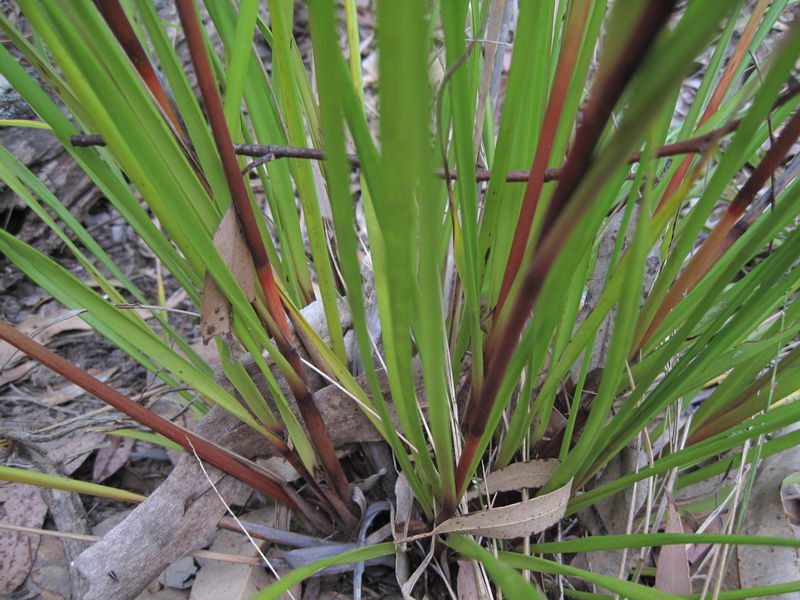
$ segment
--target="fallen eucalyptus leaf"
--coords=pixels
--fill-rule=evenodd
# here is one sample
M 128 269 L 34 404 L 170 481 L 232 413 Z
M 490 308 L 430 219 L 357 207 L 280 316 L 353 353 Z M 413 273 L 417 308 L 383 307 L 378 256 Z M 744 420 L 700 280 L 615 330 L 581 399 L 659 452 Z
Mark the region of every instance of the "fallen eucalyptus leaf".
M 563 517 L 571 493 L 572 479 L 567 484 L 550 493 L 509 505 L 492 508 L 454 517 L 440 524 L 430 532 L 413 536 L 397 541 L 405 542 L 446 533 L 461 533 L 479 535 L 492 538 L 507 539 L 526 536 L 539 532 L 556 523 Z M 540 487 L 546 483 L 559 464 L 557 459 L 541 459 L 520 463 L 516 463 L 487 475 L 485 482 L 484 489 L 472 492 L 466 497 L 470 499 L 476 497 L 481 492 L 490 494 L 498 492 Z
M 548 481 L 560 463 L 558 459 L 539 459 L 526 462 L 513 463 L 501 469 L 491 472 L 486 478 L 484 487 L 479 490 L 474 490 L 467 495 L 468 500 L 475 498 L 481 493 L 493 494 L 499 492 L 541 487 Z
M 68 382 L 52 390 L 37 397 L 37 399 L 40 403 L 50 405 L 60 405 L 73 400 L 79 396 L 86 393 L 81 387 L 73 383 Z M 117 371 L 117 367 L 112 367 L 102 371 L 95 369 L 88 369 L 87 371 L 102 382 L 107 382 L 110 376 Z
M 52 338 L 65 331 L 88 330 L 92 328 L 78 316 L 84 310 L 78 309 L 72 310 L 65 310 L 58 313 L 44 316 L 29 315 L 20 323 L 16 326 L 17 330 L 37 340 L 43 345 L 47 345 Z M 6 369 L 11 367 L 26 358 L 25 354 L 18 351 L 6 341 L 0 341 L 0 369 Z
M 444 522 L 427 535 L 449 533 L 462 533 L 494 538 L 507 539 L 527 536 L 539 532 L 556 523 L 563 517 L 570 496 L 572 481 L 570 480 L 567 484 L 550 493 L 521 502 L 455 517 Z
M 95 457 L 93 469 L 92 481 L 95 483 L 101 482 L 110 477 L 126 464 L 136 439 L 113 436 L 108 439 L 108 444 L 100 449 Z
M 0 596 L 9 597 L 14 590 L 25 581 L 32 567 L 39 544 L 39 536 L 4 530 L 0 532 Z M 5 500 L 0 510 L 0 521 L 7 524 L 38 528 L 43 524 L 48 508 L 37 487 L 15 483 L 0 488 L 0 499 Z

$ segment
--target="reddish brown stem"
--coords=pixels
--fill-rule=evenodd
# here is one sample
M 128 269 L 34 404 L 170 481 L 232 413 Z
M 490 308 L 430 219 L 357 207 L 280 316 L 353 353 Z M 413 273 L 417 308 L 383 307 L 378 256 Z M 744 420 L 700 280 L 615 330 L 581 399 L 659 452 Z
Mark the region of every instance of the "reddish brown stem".
M 800 136 L 800 111 L 797 111 L 783 128 L 780 134 L 746 182 L 729 205 L 725 213 L 687 265 L 683 272 L 672 285 L 653 319 L 634 352 L 634 355 L 650 337 L 663 320 L 688 292 L 692 290 L 702 278 L 740 236 L 728 236 L 748 206 L 753 200 L 758 192 L 767 182 Z
M 194 449 L 198 456 L 254 488 L 259 490 L 296 510 L 300 510 L 299 506 L 293 501 L 279 483 L 266 478 L 263 474 L 255 472 L 223 448 L 159 416 L 82 370 L 22 333 L 6 322 L 0 320 L 0 338 L 6 341 L 35 360 L 137 421 L 188 450 Z
M 127 17 L 118 0 L 95 0 L 98 9 L 132 63 L 166 116 L 171 122 L 179 136 L 185 141 L 183 129 L 179 119 L 173 110 L 169 97 L 163 87 L 144 49 L 141 45 Z
M 552 89 L 543 120 L 536 151 L 528 177 L 527 186 L 495 310 L 498 314 L 502 309 L 508 293 L 521 265 L 544 184 L 553 143 L 556 134 L 569 84 L 572 77 L 591 3 L 586 1 L 575 4 L 567 27 L 564 43 L 560 53 Z
M 616 92 L 621 92 L 631 76 L 643 59 L 643 53 L 651 44 L 656 33 L 666 21 L 675 4 L 674 0 L 649 3 L 644 10 L 632 37 L 621 51 L 617 64 L 600 83 L 600 89 L 590 97 L 563 168 L 559 182 L 554 192 L 542 225 L 543 231 L 548 231 L 563 210 L 572 194 L 589 168 L 592 154 L 619 96 Z
M 193 0 L 176 0 L 176 5 L 186 38 L 201 93 L 232 197 L 258 276 L 269 311 L 280 330 L 271 332 L 275 337 L 279 348 L 295 371 L 296 377 L 288 377 L 299 408 L 326 474 L 343 501 L 347 504 L 351 503 L 349 484 L 336 454 L 335 449 L 312 395 L 308 390 L 304 370 L 293 344 L 293 336 L 275 283 L 273 274 L 234 151 L 233 142 L 224 117 L 224 112 L 204 44 L 203 37 Z M 353 515 L 339 515 L 350 522 Z
M 756 6 L 724 70 L 697 126 L 699 128 L 715 114 L 731 84 L 734 75 L 738 69 L 744 57 L 755 32 L 760 19 L 769 4 L 769 0 L 760 0 Z M 691 165 L 694 155 L 692 153 L 685 157 L 673 175 L 662 196 L 658 208 L 660 209 L 678 188 L 683 181 Z

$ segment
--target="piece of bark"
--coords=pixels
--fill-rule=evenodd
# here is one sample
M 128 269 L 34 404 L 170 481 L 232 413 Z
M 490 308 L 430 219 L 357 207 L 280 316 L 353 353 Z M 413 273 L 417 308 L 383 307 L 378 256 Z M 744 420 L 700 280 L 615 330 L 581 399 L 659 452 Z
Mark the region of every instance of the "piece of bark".
M 217 523 L 226 510 L 214 492 L 193 455 L 184 454 L 165 482 L 102 540 L 81 554 L 72 565 L 87 582 L 86 599 L 134 598 L 171 563 L 187 553 L 200 548 L 209 543 Z M 198 433 L 226 446 L 246 457 L 252 457 L 264 442 L 256 432 L 239 422 L 224 410 L 214 407 L 196 429 Z M 231 497 L 245 484 L 208 465 L 206 471 L 224 497 Z

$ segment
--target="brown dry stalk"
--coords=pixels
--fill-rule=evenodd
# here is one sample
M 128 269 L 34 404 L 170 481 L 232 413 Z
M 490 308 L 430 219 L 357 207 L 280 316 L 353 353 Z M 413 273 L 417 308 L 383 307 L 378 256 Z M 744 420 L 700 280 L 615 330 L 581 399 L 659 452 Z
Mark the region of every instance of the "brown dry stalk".
M 43 346 L 4 321 L 0 321 L 0 338 L 7 342 L 40 363 L 142 424 L 187 449 L 194 447 L 200 457 L 247 484 L 282 502 L 293 509 L 300 510 L 298 504 L 288 495 L 279 482 L 270 480 L 262 473 L 254 471 L 250 466 L 242 462 L 223 448 L 157 415 Z
M 529 173 L 527 186 L 496 306 L 496 314 L 501 311 L 511 287 L 522 263 L 525 248 L 528 242 L 535 214 L 538 207 L 555 136 L 579 51 L 591 4 L 586 0 L 575 3 L 566 29 L 565 38 L 559 57 L 557 68 L 542 125 L 533 162 Z
M 325 150 L 314 148 L 280 145 L 244 144 L 233 144 L 234 152 L 238 155 L 265 159 L 258 164 L 281 158 L 293 158 L 313 160 L 325 160 Z M 711 141 L 735 131 L 740 121 L 735 120 L 718 129 L 689 139 L 660 146 L 654 152 L 657 157 L 661 158 L 690 153 L 697 153 L 705 151 Z M 75 147 L 104 146 L 105 142 L 100 135 L 88 134 L 70 136 L 70 143 Z M 511 170 L 506 173 L 506 181 L 518 183 L 529 182 L 531 170 Z M 542 177 L 544 182 L 556 181 L 561 177 L 562 167 L 546 168 Z M 492 171 L 485 169 L 476 169 L 476 181 L 490 181 Z M 436 169 L 436 175 L 441 178 L 458 179 L 457 171 L 449 170 L 447 176 L 442 169 Z M 642 154 L 636 151 L 629 159 L 630 164 L 639 163 Z M 357 156 L 350 154 L 348 158 L 352 166 L 359 167 L 360 163 Z M 248 164 L 247 171 L 254 167 Z

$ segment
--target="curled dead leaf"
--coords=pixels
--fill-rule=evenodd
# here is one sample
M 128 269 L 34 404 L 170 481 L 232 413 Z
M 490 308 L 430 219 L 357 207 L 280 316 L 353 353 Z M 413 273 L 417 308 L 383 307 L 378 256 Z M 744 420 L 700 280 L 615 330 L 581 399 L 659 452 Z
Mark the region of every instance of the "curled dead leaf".
M 655 588 L 673 594 L 691 594 L 692 591 L 688 550 L 686 545 L 669 545 L 661 548 L 656 564 Z M 676 503 L 671 495 L 667 494 L 667 519 L 665 527 L 665 533 L 684 533 L 683 523 Z
M 82 308 L 72 310 L 65 310 L 58 313 L 44 316 L 30 315 L 15 327 L 22 333 L 34 338 L 42 344 L 47 345 L 50 340 L 60 333 L 67 331 L 92 329 L 89 325 L 78 316 L 83 312 Z M 0 341 L 0 369 L 9 369 L 24 359 L 25 355 L 5 341 Z
M 506 539 L 528 536 L 541 531 L 558 522 L 564 515 L 571 492 L 572 479 L 567 484 L 550 493 L 509 505 L 487 509 L 451 518 L 439 525 L 430 532 L 411 537 L 401 541 L 405 542 L 433 535 L 448 533 L 460 533 L 477 535 L 493 538 Z M 515 463 L 490 474 L 485 480 L 485 488 L 490 493 L 540 487 L 546 483 L 559 464 L 559 460 L 543 459 L 520 463 Z

